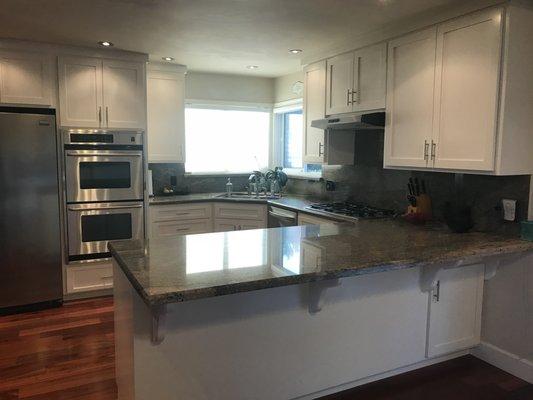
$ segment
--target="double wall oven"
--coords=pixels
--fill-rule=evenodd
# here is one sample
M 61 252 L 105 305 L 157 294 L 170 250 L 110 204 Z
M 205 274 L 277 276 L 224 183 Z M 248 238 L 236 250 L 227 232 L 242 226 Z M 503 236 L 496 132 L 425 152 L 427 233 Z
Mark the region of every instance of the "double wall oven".
M 108 257 L 107 243 L 114 240 L 139 239 L 144 238 L 144 186 L 143 131 L 125 131 L 82 129 L 66 129 L 62 132 L 64 147 L 65 191 L 67 222 L 68 261 L 84 260 Z

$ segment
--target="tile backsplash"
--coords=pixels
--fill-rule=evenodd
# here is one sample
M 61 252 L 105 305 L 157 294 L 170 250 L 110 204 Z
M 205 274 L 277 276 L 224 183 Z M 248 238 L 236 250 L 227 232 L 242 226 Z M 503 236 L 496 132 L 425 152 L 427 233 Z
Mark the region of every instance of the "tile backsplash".
M 314 181 L 298 179 L 289 179 L 285 192 L 297 195 L 303 195 L 326 201 L 345 200 L 368 203 L 374 206 L 393 209 L 401 212 L 406 209 L 407 184 L 409 177 L 417 177 L 426 181 L 432 201 L 434 216 L 441 219 L 446 202 L 453 201 L 461 194 L 464 203 L 472 207 L 472 216 L 477 230 L 518 232 L 519 224 L 504 222 L 499 207 L 503 198 L 518 200 L 517 221 L 526 219 L 528 207 L 530 176 L 513 176 L 497 177 L 493 176 L 464 174 L 462 186 L 456 185 L 456 176 L 452 173 L 426 172 L 383 169 L 383 135 L 382 130 L 356 133 L 355 165 L 345 166 L 323 166 L 323 181 Z M 185 175 L 184 164 L 150 164 L 148 168 L 152 170 L 155 195 L 161 194 L 164 186 L 171 184 L 171 177 L 175 177 L 176 188 L 178 192 L 202 193 L 225 191 L 226 176 L 203 176 Z M 242 191 L 247 181 L 248 175 L 231 176 L 234 191 Z M 325 179 L 336 182 L 336 190 L 332 192 L 325 191 Z

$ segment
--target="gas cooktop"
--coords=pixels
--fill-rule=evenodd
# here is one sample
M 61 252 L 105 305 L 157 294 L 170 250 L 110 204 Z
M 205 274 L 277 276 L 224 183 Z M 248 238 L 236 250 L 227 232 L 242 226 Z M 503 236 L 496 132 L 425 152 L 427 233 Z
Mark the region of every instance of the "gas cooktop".
M 391 210 L 376 208 L 361 203 L 341 202 L 334 202 L 330 203 L 324 203 L 312 204 L 307 208 L 331 214 L 346 216 L 357 219 L 385 218 L 394 216 L 395 212 Z

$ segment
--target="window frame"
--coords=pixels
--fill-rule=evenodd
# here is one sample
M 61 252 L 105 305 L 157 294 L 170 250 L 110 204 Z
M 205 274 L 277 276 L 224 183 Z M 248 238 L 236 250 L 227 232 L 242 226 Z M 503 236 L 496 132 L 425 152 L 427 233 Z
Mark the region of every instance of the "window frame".
M 272 127 L 271 132 L 272 137 L 271 142 L 271 163 L 272 167 L 277 166 L 283 166 L 284 162 L 283 156 L 284 142 L 284 119 L 282 115 L 288 112 L 299 110 L 303 110 L 303 99 L 296 99 L 274 104 L 272 111 Z M 303 162 L 302 168 L 282 168 L 288 177 L 292 178 L 312 180 L 322 180 L 322 172 L 311 172 L 305 171 L 305 166 L 307 163 Z M 304 142 L 305 138 L 305 132 L 303 132 L 302 139 Z

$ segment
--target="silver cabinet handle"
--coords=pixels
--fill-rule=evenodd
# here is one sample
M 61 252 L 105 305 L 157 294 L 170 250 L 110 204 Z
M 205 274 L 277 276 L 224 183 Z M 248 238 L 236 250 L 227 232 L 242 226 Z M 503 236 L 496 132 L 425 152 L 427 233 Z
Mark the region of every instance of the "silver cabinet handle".
M 189 228 L 176 228 L 175 231 L 178 232 L 185 231 L 189 231 Z
M 351 105 L 353 101 L 353 94 L 351 89 L 348 89 L 347 92 L 347 105 Z
M 107 105 L 106 107 L 106 125 L 108 128 L 109 124 L 109 109 Z
M 439 302 L 440 300 L 440 281 L 441 280 L 437 281 L 433 294 L 433 301 L 435 302 Z
M 102 107 L 100 106 L 99 105 L 98 112 L 99 125 L 101 128 L 102 122 Z
M 359 91 L 352 90 L 351 95 L 351 104 L 359 103 L 360 95 L 359 96 Z M 354 101 L 354 94 L 357 95 Z
M 425 140 L 424 143 L 424 160 L 427 161 L 428 161 L 429 157 L 429 144 L 427 140 Z
M 435 143 L 432 139 L 431 142 L 431 160 L 433 160 L 434 161 L 436 157 L 436 147 L 437 143 Z
M 323 155 L 324 155 L 323 149 L 324 145 L 323 143 L 319 142 L 319 146 L 318 153 L 319 157 Z

